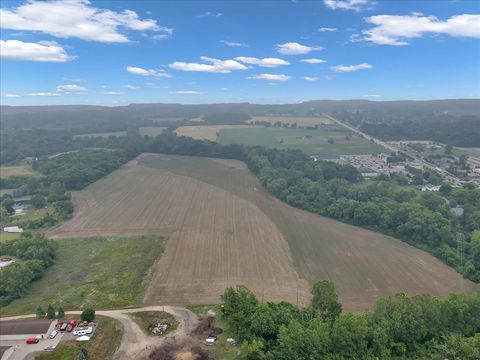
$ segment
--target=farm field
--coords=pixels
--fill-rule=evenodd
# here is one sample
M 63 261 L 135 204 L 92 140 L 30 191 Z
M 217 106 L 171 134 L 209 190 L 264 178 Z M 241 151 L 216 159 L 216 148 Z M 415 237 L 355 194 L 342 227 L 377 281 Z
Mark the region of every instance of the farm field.
M 260 129 L 264 126 L 246 125 L 193 125 L 191 126 L 182 126 L 176 129 L 175 131 L 178 136 L 185 136 L 194 138 L 194 139 L 215 141 L 219 132 L 223 129 Z
M 247 122 L 253 124 L 257 121 L 268 122 L 272 125 L 277 122 L 279 122 L 282 124 L 290 124 L 288 125 L 296 124 L 300 127 L 308 127 L 306 126 L 312 127 L 316 125 L 329 124 L 335 124 L 332 120 L 326 117 L 318 116 L 314 117 L 290 116 L 255 116 Z
M 160 127 L 152 126 L 150 127 L 139 127 L 139 132 L 140 136 L 144 136 L 146 135 L 151 137 L 155 137 L 162 134 L 166 127 Z
M 18 165 L 14 166 L 0 166 L 0 178 L 6 178 L 14 176 L 39 176 L 39 174 L 30 167 L 32 166 L 24 165 Z
M 160 256 L 164 248 L 164 239 L 159 236 L 141 236 L 126 238 L 84 238 L 63 239 L 58 242 L 57 258 L 55 264 L 48 268 L 43 277 L 33 283 L 23 298 L 15 300 L 8 305 L 2 308 L 2 316 L 14 315 L 34 312 L 39 303 L 45 306 L 50 303 L 57 307 L 61 305 L 66 310 L 76 310 L 88 305 L 97 309 L 118 308 L 135 305 L 140 305 L 147 285 L 150 279 L 150 271 L 154 263 Z
M 429 293 L 440 296 L 456 291 L 472 292 L 476 286 L 430 255 L 393 238 L 293 208 L 272 197 L 263 190 L 257 179 L 249 172 L 244 163 L 238 161 L 179 156 L 145 154 L 80 192 L 74 193 L 76 208 L 74 217 L 51 231 L 49 236 L 62 237 L 110 236 L 121 234 L 159 233 L 169 237 L 164 254 L 158 262 L 144 300 L 146 304 L 206 304 L 217 303 L 226 286 L 244 284 L 254 291 L 261 300 L 286 300 L 303 305 L 307 304 L 310 283 L 327 278 L 333 281 L 346 311 L 361 311 L 371 306 L 377 299 L 401 291 L 412 294 Z
M 267 127 L 269 128 L 230 128 L 220 129 L 219 136 L 217 141 L 222 145 L 235 144 L 242 144 L 251 146 L 260 145 L 271 148 L 288 149 L 299 149 L 310 155 L 327 154 L 345 155 L 348 154 L 378 154 L 385 150 L 380 146 L 362 138 L 348 130 L 339 129 L 318 129 L 314 130 L 299 128 Z M 329 143 L 328 139 L 333 139 L 333 143 Z

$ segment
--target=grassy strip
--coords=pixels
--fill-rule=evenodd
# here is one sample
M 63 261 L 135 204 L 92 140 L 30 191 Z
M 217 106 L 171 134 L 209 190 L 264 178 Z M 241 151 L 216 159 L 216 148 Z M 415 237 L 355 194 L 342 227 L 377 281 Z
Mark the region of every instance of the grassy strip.
M 96 309 L 119 308 L 140 305 L 151 274 L 150 269 L 162 253 L 164 249 L 165 241 L 161 236 L 140 236 L 125 238 L 82 238 L 57 240 L 58 244 L 58 250 L 55 264 L 48 269 L 42 279 L 33 283 L 26 296 L 13 302 L 2 309 L 2 316 L 6 316 L 27 313 L 33 313 L 39 304 L 45 306 L 50 303 L 56 307 L 61 306 L 66 310 L 76 310 L 88 305 Z
M 167 324 L 167 330 L 163 335 L 158 334 L 157 336 L 162 336 L 167 334 L 177 329 L 179 324 L 175 317 L 169 313 L 160 311 L 146 311 L 142 312 L 138 312 L 132 313 L 130 315 L 132 318 L 140 327 L 147 335 L 156 335 L 151 332 L 152 327 L 159 323 L 163 324 Z
M 67 360 L 76 359 L 78 353 L 81 348 L 84 348 L 87 352 L 89 359 L 112 359 L 120 345 L 123 333 L 123 327 L 120 322 L 111 318 L 98 316 L 99 325 L 90 341 L 86 342 L 78 342 L 74 340 L 65 341 L 60 342 L 59 346 L 54 351 L 42 353 L 34 358 L 37 360 Z

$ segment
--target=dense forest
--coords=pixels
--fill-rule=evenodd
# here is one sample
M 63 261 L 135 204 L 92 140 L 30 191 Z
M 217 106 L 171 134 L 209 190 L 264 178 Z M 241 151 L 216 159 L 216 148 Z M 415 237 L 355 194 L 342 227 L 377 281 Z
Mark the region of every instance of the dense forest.
M 237 339 L 242 343 L 238 359 L 245 360 L 343 360 L 408 359 L 441 360 L 476 360 L 480 358 L 480 291 L 471 296 L 460 294 L 453 294 L 443 301 L 428 295 L 422 295 L 411 297 L 401 293 L 378 301 L 371 311 L 361 314 L 342 313 L 333 284 L 328 281 L 320 281 L 313 286 L 311 304 L 306 308 L 299 308 L 287 302 L 265 303 L 259 302 L 253 293 L 244 287 L 228 288 L 223 295 L 222 313 L 233 330 Z

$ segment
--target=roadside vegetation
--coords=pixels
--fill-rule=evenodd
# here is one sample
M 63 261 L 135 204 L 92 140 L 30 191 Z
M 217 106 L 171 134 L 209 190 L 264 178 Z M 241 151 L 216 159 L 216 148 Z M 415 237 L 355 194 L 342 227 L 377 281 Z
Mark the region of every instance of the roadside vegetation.
M 61 360 L 84 359 L 88 360 L 103 359 L 108 360 L 113 358 L 115 353 L 120 345 L 123 333 L 123 327 L 120 322 L 109 317 L 97 316 L 98 326 L 90 341 L 86 342 L 78 342 L 74 340 L 64 342 L 60 342 L 58 347 L 54 351 L 44 352 L 36 356 L 34 360 Z M 80 351 L 85 357 L 80 358 Z
M 34 282 L 22 292 L 23 297 L 14 301 L 2 309 L 2 316 L 32 313 L 39 303 L 44 304 L 48 303 L 57 308 L 61 306 L 66 310 L 77 310 L 88 306 L 99 309 L 119 308 L 140 305 L 151 275 L 151 267 L 160 256 L 164 248 L 164 239 L 158 235 L 123 238 L 62 239 L 61 241 L 50 241 L 55 243 L 57 250 L 55 263 L 48 269 L 42 278 Z M 5 269 L 1 270 L 2 277 Z
M 435 360 L 452 359 L 474 360 L 480 358 L 480 291 L 474 295 L 452 294 L 443 301 L 428 295 L 422 295 L 411 297 L 401 293 L 378 301 L 370 312 L 359 314 L 343 313 L 332 282 L 322 281 L 313 285 L 311 304 L 305 308 L 299 308 L 287 302 L 271 303 L 261 303 L 246 287 L 228 288 L 222 296 L 223 303 L 222 313 L 235 337 L 240 343 L 240 355 L 235 358 L 240 360 L 255 359 L 271 360 L 333 359 L 416 359 Z

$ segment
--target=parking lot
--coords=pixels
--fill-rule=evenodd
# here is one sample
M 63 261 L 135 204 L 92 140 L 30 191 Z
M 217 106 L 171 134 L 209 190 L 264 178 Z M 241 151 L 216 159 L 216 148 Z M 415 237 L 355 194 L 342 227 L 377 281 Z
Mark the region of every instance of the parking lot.
M 31 353 L 44 350 L 48 346 L 57 346 L 64 334 L 60 332 L 54 339 L 49 339 L 49 336 L 57 324 L 57 320 L 49 320 L 43 319 L 39 320 L 31 318 L 32 319 L 22 319 L 6 321 L 0 321 L 0 359 L 17 360 L 21 360 L 27 358 Z M 25 339 L 32 338 L 37 336 L 42 337 L 37 344 L 27 344 Z

